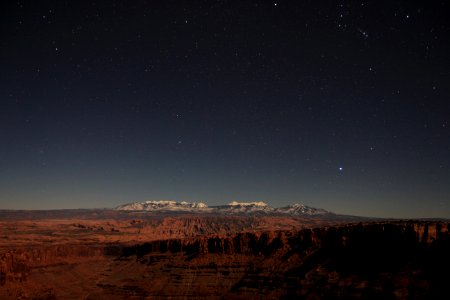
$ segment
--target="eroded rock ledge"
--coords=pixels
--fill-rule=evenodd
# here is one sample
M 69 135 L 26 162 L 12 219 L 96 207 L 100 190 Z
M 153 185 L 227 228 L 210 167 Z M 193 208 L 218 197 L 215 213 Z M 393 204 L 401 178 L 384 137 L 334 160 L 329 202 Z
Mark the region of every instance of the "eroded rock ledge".
M 450 295 L 446 285 L 450 278 L 447 271 L 450 267 L 450 224 L 445 222 L 396 221 L 392 222 L 350 224 L 342 226 L 297 230 L 268 230 L 256 232 L 247 231 L 225 236 L 200 236 L 196 238 L 163 239 L 133 245 L 115 244 L 85 244 L 24 247 L 9 250 L 0 254 L 0 298 L 5 299 L 46 297 L 65 298 L 79 291 L 69 285 L 70 295 L 64 293 L 67 288 L 59 283 L 78 285 L 80 292 L 88 299 L 107 297 L 113 299 L 122 299 L 134 296 L 154 298 L 163 297 L 177 299 L 206 297 L 212 299 L 252 299 L 328 297 L 344 299 L 369 296 L 398 299 L 416 298 L 421 299 Z M 86 278 L 78 276 L 68 282 L 65 272 L 87 274 Z M 47 275 L 45 290 L 40 283 L 40 273 Z

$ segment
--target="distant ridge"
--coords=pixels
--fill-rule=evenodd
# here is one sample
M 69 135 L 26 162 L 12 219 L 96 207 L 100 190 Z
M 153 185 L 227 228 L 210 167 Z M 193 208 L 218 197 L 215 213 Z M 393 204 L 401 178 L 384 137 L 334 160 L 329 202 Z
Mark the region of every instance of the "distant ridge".
M 191 203 L 183 201 L 184 202 L 179 202 L 168 200 L 160 200 L 156 201 L 135 202 L 122 205 L 115 208 L 116 210 L 145 211 L 199 211 L 210 210 L 206 204 L 202 202 L 195 202 Z
M 181 212 L 204 213 L 242 214 L 278 214 L 299 216 L 304 215 L 312 216 L 317 215 L 331 215 L 333 213 L 321 208 L 310 207 L 300 203 L 278 208 L 273 208 L 266 203 L 261 201 L 243 202 L 233 201 L 225 205 L 212 206 L 208 206 L 203 202 L 180 202 L 168 200 L 160 200 L 156 201 L 134 202 L 121 205 L 115 208 L 116 210 L 125 211 L 143 211 L 166 212 Z

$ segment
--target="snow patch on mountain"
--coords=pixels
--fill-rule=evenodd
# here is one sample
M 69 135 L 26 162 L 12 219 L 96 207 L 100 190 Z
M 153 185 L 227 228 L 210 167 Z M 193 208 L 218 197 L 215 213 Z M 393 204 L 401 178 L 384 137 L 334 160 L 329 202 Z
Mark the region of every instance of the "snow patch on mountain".
M 243 202 L 233 201 L 225 205 L 215 207 L 218 212 L 230 214 L 237 214 L 260 213 L 265 213 L 263 214 L 271 213 L 275 210 L 264 202 L 252 201 L 254 202 Z
M 258 201 L 260 202 L 241 202 L 233 201 L 227 204 L 230 206 L 241 206 L 246 207 L 250 206 L 257 207 L 269 207 L 267 206 L 269 205 L 264 202 Z
M 309 216 L 331 214 L 329 211 L 319 208 L 310 207 L 300 203 L 295 204 L 284 207 L 276 208 L 271 207 L 267 203 L 259 201 L 245 202 L 232 201 L 226 205 L 222 205 L 209 207 L 203 202 L 180 202 L 169 200 L 151 200 L 153 201 L 135 202 L 126 204 L 116 207 L 116 210 L 130 211 L 181 212 L 206 213 L 237 214 L 261 214 L 265 215 L 276 214 L 286 214 L 296 216 Z
M 283 207 L 276 209 L 277 212 L 290 214 L 297 215 L 318 215 L 329 214 L 330 212 L 324 209 L 307 206 L 303 204 L 298 203 L 296 204 L 291 205 L 284 207 Z
M 184 201 L 182 202 L 178 202 L 170 200 L 160 200 L 156 201 L 150 201 L 129 203 L 116 207 L 116 210 L 137 211 L 135 210 L 142 211 L 207 211 L 208 207 L 205 203 L 201 202 L 194 202 L 192 203 Z

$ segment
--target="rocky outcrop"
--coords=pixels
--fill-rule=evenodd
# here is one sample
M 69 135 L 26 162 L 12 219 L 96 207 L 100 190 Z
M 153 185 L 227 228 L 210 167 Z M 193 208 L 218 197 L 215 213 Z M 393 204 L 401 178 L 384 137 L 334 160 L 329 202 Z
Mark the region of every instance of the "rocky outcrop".
M 159 240 L 124 248 L 124 256 L 136 255 L 141 256 L 155 252 L 183 253 L 205 255 L 209 253 L 228 254 L 241 254 L 256 255 L 279 248 L 288 248 L 292 251 L 307 251 L 318 248 L 324 251 L 336 252 L 340 250 L 347 251 L 351 249 L 364 248 L 372 249 L 404 252 L 412 250 L 420 246 L 427 246 L 431 243 L 448 239 L 450 225 L 445 223 L 419 222 L 403 222 L 387 223 L 361 224 L 355 224 L 338 227 L 328 227 L 295 231 L 246 232 L 226 237 L 215 236 L 211 237 L 205 236 L 200 236 L 194 239 L 177 239 Z
M 450 242 L 449 227 L 448 223 L 430 222 L 387 222 L 383 223 L 357 224 L 335 227 L 308 229 L 297 231 L 273 231 L 261 233 L 240 233 L 232 237 L 202 237 L 195 239 L 177 239 L 157 241 L 124 248 L 119 264 L 121 269 L 139 265 L 143 266 L 142 272 L 163 268 L 164 272 L 159 274 L 158 278 L 149 276 L 151 281 L 157 283 L 165 280 L 166 284 L 170 284 L 171 289 L 144 288 L 141 292 L 150 297 L 193 297 L 195 291 L 219 300 L 224 294 L 226 299 L 319 298 L 382 298 L 386 299 L 429 298 L 450 294 L 445 284 L 450 278 L 446 273 L 450 265 Z M 105 292 L 119 291 L 120 284 L 109 281 L 109 288 L 105 288 Z M 216 285 L 218 279 L 222 285 Z M 181 280 L 171 280 L 175 277 Z
M 163 299 L 339 299 L 362 298 L 393 299 L 422 299 L 447 298 L 450 294 L 446 286 L 450 278 L 446 271 L 450 268 L 450 224 L 443 222 L 429 222 L 407 221 L 352 224 L 348 225 L 286 230 L 238 230 L 240 226 L 248 229 L 245 219 L 233 218 L 227 224 L 226 219 L 192 217 L 178 219 L 174 217 L 158 221 L 155 228 L 162 230 L 187 230 L 197 235 L 173 234 L 183 237 L 160 239 L 132 245 L 116 244 L 66 244 L 25 247 L 3 251 L 0 255 L 0 299 L 31 298 L 61 299 L 75 297 L 89 299 L 117 299 L 140 298 Z M 130 225 L 145 228 L 145 222 L 131 221 Z
M 174 239 L 154 241 L 142 244 L 123 248 L 122 256 L 127 257 L 135 255 L 139 258 L 152 253 L 182 253 L 186 255 L 206 255 L 210 254 L 233 255 L 237 254 L 250 255 L 269 255 L 284 245 L 282 241 L 286 241 L 286 232 L 266 232 L 264 233 L 240 233 L 232 237 L 200 237 L 193 239 Z

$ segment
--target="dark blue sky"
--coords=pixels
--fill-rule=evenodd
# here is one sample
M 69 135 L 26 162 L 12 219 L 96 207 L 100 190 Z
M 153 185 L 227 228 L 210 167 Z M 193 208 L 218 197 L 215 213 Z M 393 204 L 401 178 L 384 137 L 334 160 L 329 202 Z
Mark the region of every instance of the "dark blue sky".
M 408 1 L 206 1 L 82 1 L 13 1 L 1 4 L 0 77 L 0 208 L 21 209 L 112 207 L 126 202 L 159 199 L 202 201 L 212 205 L 238 200 L 256 200 L 279 206 L 300 202 L 346 214 L 395 217 L 450 217 L 450 26 L 450 5 L 444 1 L 429 1 L 419 4 Z

